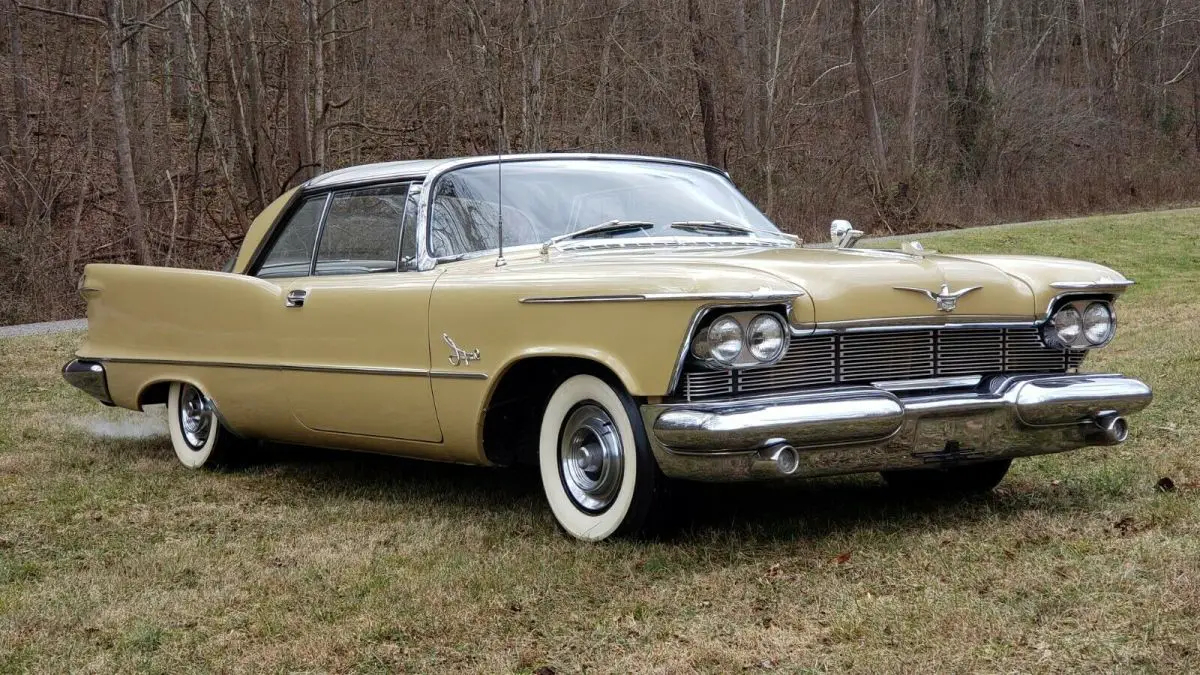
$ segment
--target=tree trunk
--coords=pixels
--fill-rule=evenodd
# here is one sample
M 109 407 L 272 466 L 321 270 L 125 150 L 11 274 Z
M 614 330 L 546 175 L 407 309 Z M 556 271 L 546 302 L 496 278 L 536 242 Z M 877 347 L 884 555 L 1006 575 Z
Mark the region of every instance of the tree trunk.
M 0 131 L 0 140 L 3 144 L 0 156 L 5 161 L 9 188 L 9 222 L 19 228 L 24 228 L 32 203 L 28 171 L 29 167 L 30 139 L 28 77 L 23 56 L 23 44 L 17 0 L 3 0 L 5 4 L 4 13 L 7 29 L 12 96 L 13 126 L 9 126 L 7 113 L 1 113 L 3 127 Z
M 708 48 L 706 32 L 703 28 L 697 0 L 688 0 L 688 17 L 691 29 L 691 39 L 696 77 L 698 100 L 701 113 L 706 162 L 712 166 L 723 166 L 718 127 L 715 98 L 708 65 Z
M 287 159 L 291 175 L 289 187 L 302 183 L 313 175 L 312 165 L 311 127 L 308 115 L 307 94 L 309 87 L 307 45 L 307 12 L 302 6 L 288 7 L 287 92 L 287 114 L 289 149 Z
M 138 264 L 149 264 L 150 258 L 136 180 L 130 139 L 131 133 L 126 104 L 127 75 L 122 42 L 123 34 L 120 0 L 106 0 L 106 16 L 108 27 L 109 61 L 111 82 L 110 93 L 114 126 L 116 167 L 127 227 L 127 238 L 133 252 L 134 262 Z
M 913 29 L 908 51 L 909 83 L 908 97 L 903 132 L 905 147 L 905 180 L 911 180 L 916 172 L 916 131 L 924 65 L 925 50 L 927 42 L 929 4 L 928 0 L 914 0 L 914 14 Z
M 326 82 L 325 37 L 325 0 L 310 0 L 310 28 L 312 32 L 312 63 L 313 67 L 312 106 L 310 114 L 313 136 L 312 145 L 313 161 L 317 172 L 324 171 L 327 160 L 327 150 L 326 133 L 327 127 L 325 94 Z
M 874 87 L 867 62 L 863 20 L 861 11 L 860 0 L 851 0 L 851 45 L 859 96 L 863 117 L 866 124 L 869 145 L 875 172 L 875 188 L 878 195 L 883 195 L 890 185 L 885 146 L 877 108 Z
M 736 0 L 734 7 L 734 19 L 733 32 L 734 46 L 739 59 L 740 75 L 742 79 L 742 137 L 743 153 L 753 153 L 757 149 L 758 141 L 757 108 L 755 79 L 756 61 L 752 59 L 748 45 L 747 4 L 748 0 Z
M 525 0 L 524 7 L 526 14 L 525 32 L 521 39 L 524 44 L 522 51 L 526 61 L 523 74 L 522 127 L 522 134 L 525 150 L 531 152 L 545 151 L 544 124 L 545 98 L 543 77 L 544 39 L 541 0 Z

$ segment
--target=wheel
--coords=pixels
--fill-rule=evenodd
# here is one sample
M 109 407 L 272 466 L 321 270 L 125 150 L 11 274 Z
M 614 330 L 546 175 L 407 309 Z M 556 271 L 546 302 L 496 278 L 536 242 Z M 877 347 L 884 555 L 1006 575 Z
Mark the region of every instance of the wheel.
M 645 533 L 664 495 L 666 483 L 655 462 L 637 406 L 625 392 L 592 375 L 575 375 L 561 382 L 545 406 L 540 430 L 538 453 L 540 473 L 545 493 L 555 519 L 562 529 L 575 538 L 588 541 L 599 541 L 615 535 L 633 535 Z
M 227 429 L 219 420 L 210 400 L 201 390 L 191 384 L 177 382 L 171 384 L 168 397 L 168 426 L 173 447 L 177 457 L 184 466 L 194 469 L 228 465 L 236 459 L 244 442 Z
M 1011 459 L 1004 459 L 969 465 L 945 468 L 890 471 L 880 472 L 884 479 L 891 488 L 907 493 L 932 496 L 983 494 L 989 492 L 999 484 L 1006 474 L 1011 464 Z

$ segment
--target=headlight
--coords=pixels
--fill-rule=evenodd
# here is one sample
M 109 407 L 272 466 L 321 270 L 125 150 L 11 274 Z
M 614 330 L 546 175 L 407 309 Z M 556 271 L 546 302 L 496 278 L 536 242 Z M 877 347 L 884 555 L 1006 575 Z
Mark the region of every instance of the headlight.
M 749 324 L 746 336 L 746 344 L 752 356 L 759 361 L 765 363 L 775 361 L 782 353 L 786 344 L 786 332 L 781 320 L 773 314 L 759 314 Z
M 1092 302 L 1085 310 L 1083 314 L 1083 331 L 1087 341 L 1093 345 L 1101 345 L 1108 341 L 1113 333 L 1113 314 L 1107 304 L 1099 302 Z
M 1047 346 L 1056 349 L 1087 349 L 1102 346 L 1112 339 L 1115 332 L 1115 320 L 1110 302 L 1100 301 L 1077 300 L 1064 303 L 1043 327 L 1043 339 Z
M 1044 329 L 1044 336 L 1048 344 L 1054 348 L 1065 349 L 1074 347 L 1083 330 L 1083 321 L 1079 311 L 1071 304 L 1058 309 Z
M 736 319 L 727 316 L 716 320 L 709 328 L 707 332 L 707 348 L 710 357 L 714 360 L 727 365 L 734 363 L 740 354 L 744 343 L 742 327 Z

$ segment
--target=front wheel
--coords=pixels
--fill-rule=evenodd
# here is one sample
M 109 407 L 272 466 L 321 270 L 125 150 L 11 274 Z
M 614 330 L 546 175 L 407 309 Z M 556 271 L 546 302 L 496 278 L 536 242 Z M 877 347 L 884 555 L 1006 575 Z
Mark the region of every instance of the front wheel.
M 910 494 L 936 497 L 940 496 L 971 495 L 987 493 L 997 486 L 1005 476 L 1011 464 L 1011 459 L 1003 459 L 962 466 L 945 468 L 886 471 L 880 472 L 889 487 Z
M 594 376 L 581 374 L 570 377 L 561 383 L 550 398 L 544 411 L 539 438 L 539 469 L 547 499 L 558 524 L 570 535 L 581 540 L 598 541 L 611 536 L 644 532 L 662 496 L 666 481 L 657 468 L 637 406 L 625 392 Z
M 188 468 L 209 468 L 231 464 L 238 458 L 245 443 L 225 427 L 217 415 L 211 401 L 200 389 L 189 383 L 176 382 L 171 384 L 168 397 L 168 425 L 173 448 L 179 461 Z

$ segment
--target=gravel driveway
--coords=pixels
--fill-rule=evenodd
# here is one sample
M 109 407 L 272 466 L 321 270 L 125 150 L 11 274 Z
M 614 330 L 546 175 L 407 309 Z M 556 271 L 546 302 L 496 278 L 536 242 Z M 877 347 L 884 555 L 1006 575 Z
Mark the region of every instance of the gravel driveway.
M 33 335 L 61 333 L 86 329 L 86 319 L 81 319 L 73 320 L 37 323 L 11 326 L 0 326 L 0 338 L 20 337 Z

